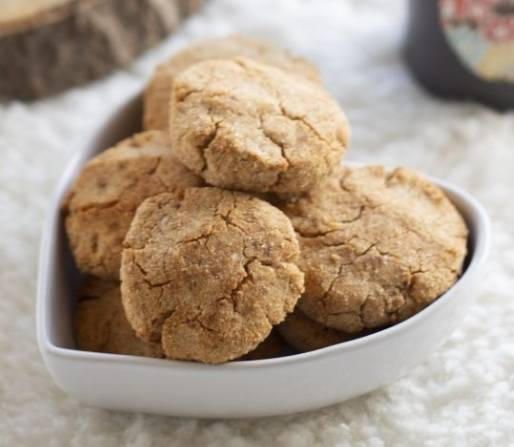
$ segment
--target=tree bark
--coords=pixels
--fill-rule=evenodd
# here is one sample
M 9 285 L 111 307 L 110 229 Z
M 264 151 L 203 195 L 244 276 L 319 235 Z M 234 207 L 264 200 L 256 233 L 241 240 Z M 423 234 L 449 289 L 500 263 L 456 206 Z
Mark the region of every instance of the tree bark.
M 27 13 L 27 0 L 18 18 L 11 10 L 7 20 L 0 20 L 0 98 L 31 100 L 58 93 L 68 88 L 103 77 L 115 69 L 128 63 L 145 50 L 151 47 L 177 28 L 181 21 L 199 8 L 203 0 L 62 0 L 47 8 L 35 7 L 33 13 Z

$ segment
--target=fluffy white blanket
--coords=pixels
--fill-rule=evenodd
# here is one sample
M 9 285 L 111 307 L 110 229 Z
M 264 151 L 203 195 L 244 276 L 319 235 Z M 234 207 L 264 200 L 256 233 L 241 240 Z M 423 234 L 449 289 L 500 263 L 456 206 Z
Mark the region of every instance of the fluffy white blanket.
M 215 0 L 173 37 L 129 68 L 99 82 L 35 104 L 11 103 L 0 106 L 0 446 L 195 446 L 371 446 L 514 446 L 514 115 L 497 113 L 479 105 L 437 101 L 423 92 L 412 80 L 403 64 L 400 52 L 404 28 L 405 4 L 399 1 L 343 0 Z M 465 322 L 436 354 L 391 386 L 331 408 L 300 415 L 248 421 L 200 421 L 131 414 L 119 414 L 85 407 L 56 388 L 44 367 L 36 343 L 34 310 L 37 254 L 42 221 L 56 182 L 70 158 L 117 104 L 145 83 L 155 63 L 192 39 L 235 31 L 268 38 L 314 60 L 321 68 L 325 81 L 347 112 L 353 128 L 353 142 L 348 157 L 357 160 L 407 165 L 452 181 L 470 190 L 484 203 L 493 220 L 494 246 L 477 303 L 468 310 Z

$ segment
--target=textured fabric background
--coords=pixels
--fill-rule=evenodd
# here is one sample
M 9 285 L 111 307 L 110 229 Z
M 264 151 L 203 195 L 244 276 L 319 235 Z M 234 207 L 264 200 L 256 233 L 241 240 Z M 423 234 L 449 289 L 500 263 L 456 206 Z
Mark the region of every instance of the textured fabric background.
M 103 81 L 36 104 L 0 104 L 0 446 L 8 446 L 212 446 L 229 447 L 270 445 L 285 446 L 514 446 L 514 172 L 514 114 L 499 114 L 478 105 L 441 102 L 426 95 L 411 79 L 400 58 L 406 8 L 402 1 L 326 0 L 213 0 L 207 9 L 187 24 L 180 33 L 127 69 Z M 328 87 L 346 109 L 353 129 L 353 141 L 348 159 L 407 165 L 452 181 L 472 191 L 485 205 L 493 220 L 494 246 L 477 302 L 471 309 L 461 309 L 468 314 L 464 323 L 437 353 L 396 383 L 365 396 L 324 410 L 293 416 L 243 421 L 202 421 L 109 412 L 85 407 L 56 388 L 41 361 L 35 338 L 35 294 L 38 248 L 42 223 L 55 184 L 70 158 L 117 104 L 142 87 L 155 63 L 192 39 L 236 31 L 266 37 L 314 60 L 320 67 Z

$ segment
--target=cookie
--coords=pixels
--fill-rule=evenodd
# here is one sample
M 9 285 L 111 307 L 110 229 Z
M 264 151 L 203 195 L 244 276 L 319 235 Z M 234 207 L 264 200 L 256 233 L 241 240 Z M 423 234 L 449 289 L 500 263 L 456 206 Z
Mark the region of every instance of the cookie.
M 171 93 L 171 84 L 178 73 L 196 63 L 212 59 L 223 59 L 243 56 L 278 67 L 302 77 L 321 83 L 319 72 L 314 66 L 302 58 L 294 56 L 286 50 L 276 47 L 262 41 L 238 35 L 201 41 L 179 52 L 168 61 L 158 66 L 144 94 L 144 116 L 143 121 L 145 129 L 167 130 L 169 123 L 169 105 Z
M 127 321 L 122 307 L 119 282 L 101 280 L 90 276 L 81 289 L 75 317 L 75 329 L 76 341 L 79 349 L 88 351 L 159 358 L 163 357 L 162 349 L 159 343 L 146 343 L 137 337 Z
M 286 342 L 284 340 L 279 334 L 276 328 L 274 328 L 266 339 L 257 346 L 254 350 L 244 356 L 239 360 L 259 360 L 275 358 L 283 356 L 287 354 L 290 349 Z
M 414 172 L 403 168 L 388 171 L 378 165 L 358 168 L 347 168 L 301 199 L 283 205 L 282 209 L 290 218 L 299 237 L 301 249 L 300 267 L 305 273 L 305 293 L 299 303 L 301 310 L 309 317 L 327 326 L 349 333 L 355 333 L 392 324 L 407 318 L 431 303 L 452 286 L 461 272 L 466 253 L 468 231 L 460 214 L 440 189 Z
M 347 341 L 353 338 L 349 335 L 331 328 L 325 326 L 307 317 L 297 307 L 294 312 L 288 315 L 285 320 L 281 324 L 277 326 L 277 330 L 285 341 L 299 352 L 306 352 L 316 350 Z
M 272 192 L 287 195 L 298 194 L 309 190 L 338 166 L 348 144 L 349 130 L 345 116 L 335 101 L 320 86 L 293 76 L 279 69 L 244 58 L 201 62 L 180 73 L 173 82 L 170 118 L 170 136 L 178 158 L 190 169 L 205 179 L 207 183 L 223 188 L 255 192 Z
M 65 225 L 73 255 L 79 270 L 106 279 L 119 279 L 119 273 L 122 243 L 136 209 L 145 198 L 161 192 L 169 192 L 180 197 L 186 187 L 202 185 L 201 179 L 189 171 L 175 159 L 171 152 L 166 134 L 158 131 L 148 131 L 134 136 L 123 141 L 89 161 L 76 181 L 64 206 Z
M 218 363 L 238 358 L 252 350 L 267 337 L 273 326 L 281 322 L 294 307 L 303 290 L 303 275 L 296 264 L 300 252 L 296 236 L 289 220 L 280 210 L 261 200 L 246 194 L 211 188 L 191 188 L 186 190 L 183 200 L 166 193 L 147 199 L 138 209 L 124 243 L 121 271 L 123 304 L 130 324 L 142 339 L 150 341 L 161 341 L 166 356 L 173 359 L 193 360 L 209 363 Z

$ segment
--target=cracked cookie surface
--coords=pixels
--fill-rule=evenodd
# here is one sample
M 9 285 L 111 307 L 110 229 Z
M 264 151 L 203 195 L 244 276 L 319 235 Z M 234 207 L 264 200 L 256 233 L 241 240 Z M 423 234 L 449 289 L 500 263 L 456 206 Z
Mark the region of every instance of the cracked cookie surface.
M 122 306 L 119 281 L 112 281 L 102 280 L 89 276 L 80 290 L 75 319 L 75 334 L 78 348 L 87 351 L 161 358 L 163 355 L 161 346 L 157 343 L 146 343 L 137 337 L 127 320 Z
M 166 193 L 147 199 L 138 209 L 124 243 L 121 272 L 123 303 L 128 319 L 138 336 L 146 340 L 161 341 L 165 353 L 168 358 L 217 363 L 235 359 L 249 352 L 267 337 L 273 326 L 281 322 L 294 307 L 303 290 L 303 274 L 296 265 L 299 252 L 298 242 L 290 222 L 280 210 L 261 200 L 246 194 L 211 188 L 191 188 L 186 190 L 183 200 Z
M 309 317 L 325 325 L 349 333 L 386 326 L 407 318 L 435 300 L 455 282 L 461 272 L 467 249 L 467 228 L 460 214 L 440 189 L 414 172 L 403 168 L 388 171 L 378 165 L 358 168 L 346 168 L 301 199 L 280 206 L 290 218 L 299 237 L 301 252 L 300 268 L 305 272 L 305 293 L 299 302 L 299 307 Z
M 202 41 L 192 45 L 174 55 L 170 60 L 158 66 L 144 94 L 144 129 L 167 130 L 169 123 L 169 107 L 172 83 L 177 74 L 196 63 L 213 59 L 223 59 L 244 56 L 260 62 L 275 66 L 315 82 L 321 83 L 319 72 L 315 67 L 303 58 L 294 56 L 288 51 L 258 40 L 238 35 L 234 35 L 227 37 Z
M 147 131 L 124 140 L 114 147 L 103 152 L 88 162 L 75 183 L 64 206 L 65 224 L 72 252 L 78 267 L 81 271 L 106 279 L 119 279 L 122 243 L 136 209 L 145 198 L 161 192 L 169 192 L 181 196 L 185 187 L 203 185 L 202 180 L 178 162 L 171 153 L 167 135 L 158 131 Z
M 323 348 L 352 339 L 353 337 L 345 333 L 323 325 L 320 323 L 309 318 L 297 307 L 293 313 L 289 314 L 283 322 L 276 328 L 285 341 L 299 352 L 307 352 Z
M 207 183 L 224 188 L 256 192 L 273 192 L 285 195 L 293 195 L 309 190 L 338 166 L 348 144 L 349 130 L 345 116 L 337 104 L 319 85 L 290 75 L 282 70 L 243 58 L 201 62 L 180 73 L 173 83 L 170 118 L 170 135 L 178 158 L 189 168 L 204 178 Z

